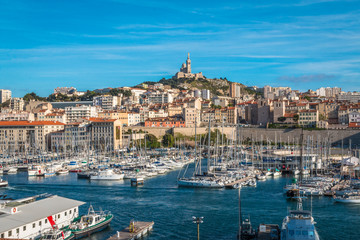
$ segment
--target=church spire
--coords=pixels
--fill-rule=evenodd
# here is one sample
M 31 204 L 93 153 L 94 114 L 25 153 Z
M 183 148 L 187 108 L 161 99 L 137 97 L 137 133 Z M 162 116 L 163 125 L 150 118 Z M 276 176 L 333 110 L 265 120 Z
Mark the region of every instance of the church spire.
M 190 59 L 190 53 L 188 51 L 188 59 Z

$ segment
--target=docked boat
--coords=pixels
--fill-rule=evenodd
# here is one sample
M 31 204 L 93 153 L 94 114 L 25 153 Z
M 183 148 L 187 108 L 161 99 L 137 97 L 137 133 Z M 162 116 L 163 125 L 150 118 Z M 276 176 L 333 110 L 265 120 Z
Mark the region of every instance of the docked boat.
M 77 172 L 77 178 L 82 179 L 90 179 L 91 175 L 97 174 L 95 172 L 89 171 L 80 171 L 82 172 Z
M 315 227 L 316 222 L 314 220 L 310 211 L 302 210 L 302 202 L 301 197 L 298 201 L 298 206 L 297 210 L 290 210 L 288 216 L 285 217 L 282 224 L 281 235 L 281 240 L 320 240 L 320 238 Z
M 360 195 L 342 195 L 344 196 L 340 196 L 334 197 L 335 202 L 343 203 L 347 203 L 360 204 Z
M 30 168 L 29 168 L 27 172 L 29 177 L 34 176 L 43 176 L 44 170 L 42 166 L 38 165 L 34 165 Z
M 104 169 L 106 170 L 101 170 L 97 172 L 90 176 L 90 180 L 104 180 L 108 181 L 121 180 L 124 178 L 124 174 L 120 174 L 114 173 L 115 172 L 111 169 Z
M 56 228 L 55 228 L 51 230 L 46 232 L 41 236 L 40 240 L 69 240 L 74 239 L 75 236 L 74 235 L 71 231 L 67 230 L 68 231 L 63 231 Z
M 0 178 L 0 187 L 4 187 L 8 186 L 8 182 Z
M 181 187 L 186 187 L 203 188 L 222 188 L 224 187 L 224 183 L 222 181 L 218 180 L 205 179 L 195 178 L 186 178 L 182 179 L 179 179 L 178 182 L 178 186 Z
M 80 239 L 80 238 L 88 236 L 96 232 L 102 231 L 104 229 L 109 226 L 109 225 L 113 218 L 113 215 L 109 212 L 99 211 L 101 212 L 95 212 L 92 206 L 90 206 L 87 214 L 76 219 L 69 225 L 68 229 L 74 234 L 75 238 L 76 239 Z
M 59 175 L 64 175 L 69 174 L 69 170 L 67 169 L 61 169 L 57 171 L 56 174 Z
M 12 174 L 16 174 L 17 172 L 17 168 L 15 167 L 10 167 L 5 169 L 4 168 L 4 173 L 9 175 Z

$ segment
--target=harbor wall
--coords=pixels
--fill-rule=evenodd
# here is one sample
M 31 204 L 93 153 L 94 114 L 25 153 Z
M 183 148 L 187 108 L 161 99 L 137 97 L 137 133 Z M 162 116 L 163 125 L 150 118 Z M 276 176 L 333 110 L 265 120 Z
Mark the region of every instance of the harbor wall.
M 343 142 L 344 146 L 349 146 L 350 140 L 352 148 L 360 148 L 360 130 L 348 129 L 340 130 L 342 129 L 333 129 L 329 130 L 304 130 L 304 140 L 305 142 L 308 136 L 312 136 L 315 142 L 319 139 L 319 141 L 332 143 L 332 145 L 341 146 L 343 138 Z M 260 141 L 262 136 L 264 141 L 269 140 L 273 142 L 289 142 L 298 141 L 300 137 L 301 133 L 301 129 L 276 129 L 254 128 L 249 128 L 245 127 L 240 129 L 241 135 L 243 139 L 252 139 Z M 137 130 L 141 129 L 160 138 L 167 133 L 174 133 L 174 135 L 181 134 L 185 136 L 194 136 L 195 132 L 195 128 L 163 128 L 141 127 L 129 127 L 132 129 Z M 235 139 L 235 127 L 224 127 L 223 130 L 229 139 Z M 197 130 L 197 134 L 204 134 L 208 131 L 206 127 L 198 127 Z M 222 132 L 222 127 L 215 127 L 211 129 L 217 129 Z

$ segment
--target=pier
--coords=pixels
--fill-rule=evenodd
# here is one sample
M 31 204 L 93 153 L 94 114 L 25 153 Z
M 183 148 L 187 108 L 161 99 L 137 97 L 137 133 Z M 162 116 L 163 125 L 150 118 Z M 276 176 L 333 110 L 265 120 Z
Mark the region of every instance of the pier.
M 154 222 L 142 222 L 139 221 L 135 222 L 130 222 L 130 225 L 126 228 L 121 231 L 119 231 L 114 235 L 107 239 L 108 240 L 134 240 L 139 239 L 143 237 L 150 232 L 153 228 Z
M 247 176 L 247 177 L 239 179 L 239 180 L 234 181 L 230 183 L 225 184 L 225 187 L 228 188 L 234 188 L 234 185 L 242 183 L 247 181 L 252 178 L 254 177 L 250 176 Z

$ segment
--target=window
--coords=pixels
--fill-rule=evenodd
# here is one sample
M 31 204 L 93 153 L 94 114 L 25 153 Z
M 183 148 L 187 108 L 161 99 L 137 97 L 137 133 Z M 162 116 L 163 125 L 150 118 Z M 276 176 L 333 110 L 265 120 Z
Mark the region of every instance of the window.
M 74 210 L 74 214 L 76 211 L 76 207 Z
M 1 238 L 4 238 L 4 233 L 2 233 L 1 236 Z
M 64 215 L 67 216 L 67 212 L 65 211 Z
M 17 234 L 19 234 L 19 228 L 17 228 L 16 231 Z
M 70 215 L 72 212 L 72 210 L 70 210 L 69 213 Z
M 23 231 L 26 231 L 26 226 L 23 226 Z
M 32 226 L 34 227 L 32 228 L 35 228 L 36 224 L 34 222 Z
M 40 220 L 39 222 L 39 226 L 41 226 L 42 222 Z
M 12 236 L 12 231 L 9 231 L 8 233 L 8 237 Z

